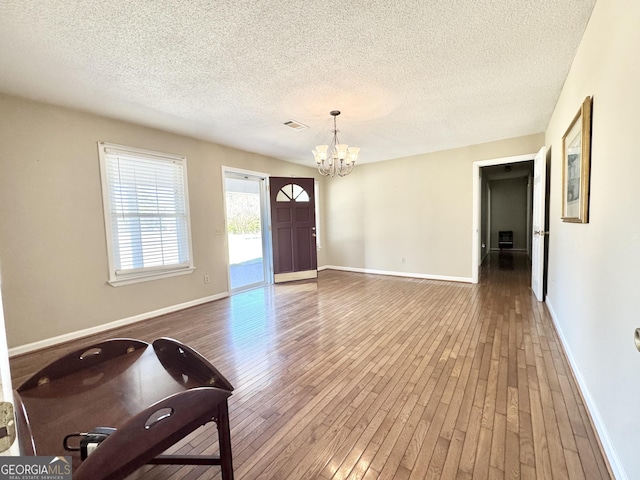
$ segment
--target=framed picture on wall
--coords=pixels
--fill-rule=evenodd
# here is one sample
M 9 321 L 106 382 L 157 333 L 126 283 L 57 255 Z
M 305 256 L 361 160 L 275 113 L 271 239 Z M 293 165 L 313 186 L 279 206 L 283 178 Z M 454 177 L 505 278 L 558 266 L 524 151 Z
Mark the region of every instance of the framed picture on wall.
M 589 192 L 590 174 L 591 121 L 592 99 L 589 95 L 584 101 L 562 138 L 563 166 L 563 191 L 562 218 L 563 222 L 588 223 Z

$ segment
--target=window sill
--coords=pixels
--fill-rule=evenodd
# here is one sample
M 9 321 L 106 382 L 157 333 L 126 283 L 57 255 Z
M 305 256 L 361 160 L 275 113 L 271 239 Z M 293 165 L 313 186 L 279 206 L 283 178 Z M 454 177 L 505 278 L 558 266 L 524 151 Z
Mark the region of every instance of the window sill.
M 184 268 L 184 269 L 169 271 L 155 272 L 128 276 L 121 278 L 110 280 L 107 283 L 114 287 L 117 287 L 139 283 L 184 275 L 190 274 L 195 271 L 195 267 Z

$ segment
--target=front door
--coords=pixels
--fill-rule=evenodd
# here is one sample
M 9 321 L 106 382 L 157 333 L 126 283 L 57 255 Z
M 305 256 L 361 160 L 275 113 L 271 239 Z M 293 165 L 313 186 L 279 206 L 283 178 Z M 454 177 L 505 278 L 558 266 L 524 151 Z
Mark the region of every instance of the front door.
M 270 192 L 274 277 L 276 283 L 317 277 L 317 261 L 315 215 L 314 186 L 314 178 L 270 177 Z

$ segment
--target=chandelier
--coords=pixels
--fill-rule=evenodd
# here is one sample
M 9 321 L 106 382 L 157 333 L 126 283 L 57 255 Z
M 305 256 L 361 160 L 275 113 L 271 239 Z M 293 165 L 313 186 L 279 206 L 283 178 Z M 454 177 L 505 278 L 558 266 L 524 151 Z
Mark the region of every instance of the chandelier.
M 336 117 L 342 112 L 335 110 L 330 112 L 334 120 L 333 138 L 330 145 L 319 145 L 312 151 L 316 161 L 319 173 L 322 175 L 334 177 L 336 174 L 341 177 L 350 174 L 354 167 L 360 148 L 354 147 L 350 147 L 346 144 L 340 144 L 337 135 Z

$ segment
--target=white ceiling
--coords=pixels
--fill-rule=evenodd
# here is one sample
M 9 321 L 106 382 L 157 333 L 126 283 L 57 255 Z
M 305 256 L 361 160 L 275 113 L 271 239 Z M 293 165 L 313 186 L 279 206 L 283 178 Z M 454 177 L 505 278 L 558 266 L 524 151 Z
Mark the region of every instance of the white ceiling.
M 313 166 L 312 147 L 330 142 L 332 121 L 328 111 L 339 108 L 338 126 L 341 142 L 361 147 L 360 162 L 372 162 L 541 132 L 545 129 L 596 0 L 222 0 L 214 1 L 198 0 L 3 0 L 0 4 L 0 91 L 101 114 Z M 297 132 L 282 125 L 291 118 L 311 127 Z

